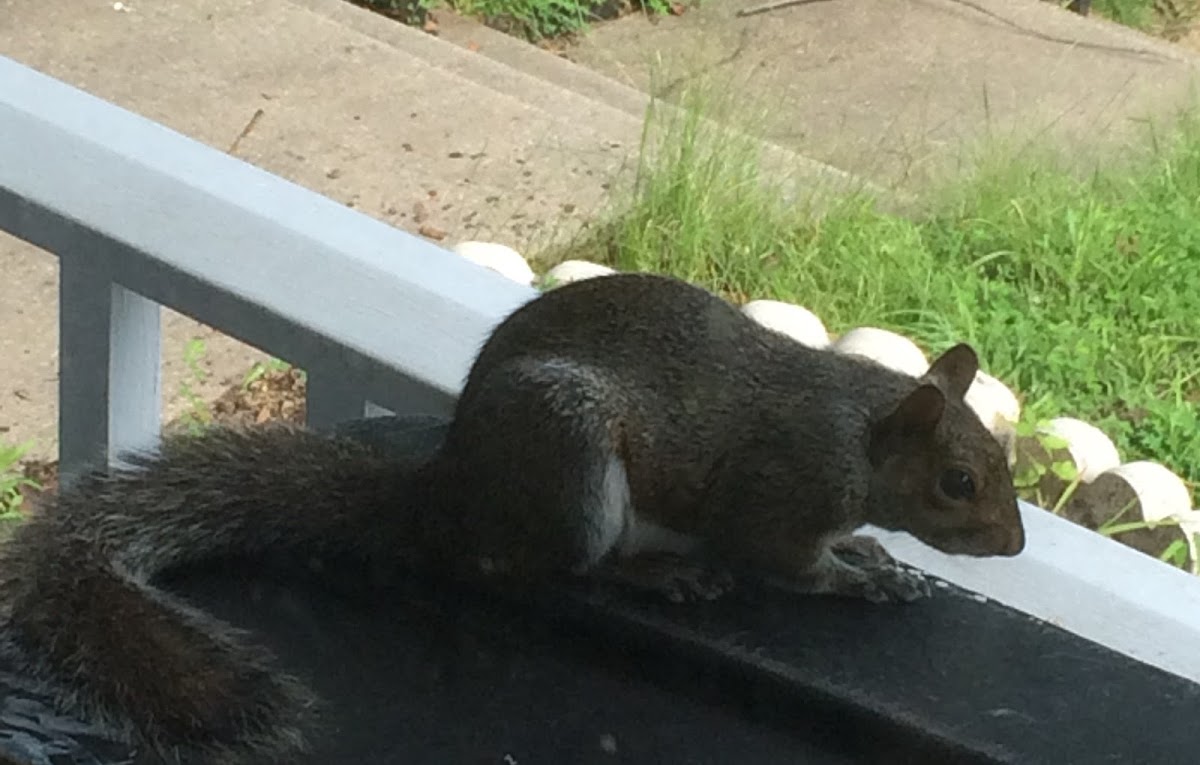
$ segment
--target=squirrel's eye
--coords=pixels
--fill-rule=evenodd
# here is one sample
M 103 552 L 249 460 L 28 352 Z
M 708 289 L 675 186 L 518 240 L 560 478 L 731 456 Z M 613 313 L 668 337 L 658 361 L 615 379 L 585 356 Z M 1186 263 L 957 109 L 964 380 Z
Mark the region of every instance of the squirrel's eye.
M 974 481 L 968 472 L 960 469 L 952 468 L 942 472 L 939 481 L 939 489 L 949 498 L 955 500 L 968 500 L 974 497 L 976 489 Z

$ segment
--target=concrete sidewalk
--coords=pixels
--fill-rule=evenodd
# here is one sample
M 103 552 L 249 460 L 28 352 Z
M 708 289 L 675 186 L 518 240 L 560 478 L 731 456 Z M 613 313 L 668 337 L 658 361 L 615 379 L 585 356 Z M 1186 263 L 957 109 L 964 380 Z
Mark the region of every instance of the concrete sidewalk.
M 736 87 L 744 97 L 770 107 L 771 119 L 755 127 L 761 136 L 782 146 L 888 186 L 918 187 L 941 170 L 957 167 L 962 151 L 980 138 L 1055 141 L 1073 151 L 1109 148 L 1129 139 L 1150 118 L 1163 119 L 1189 99 L 1198 59 L 1191 51 L 1093 16 L 1085 19 L 1042 0 L 835 0 L 809 2 L 740 18 L 737 11 L 763 5 L 763 0 L 722 0 L 704 3 L 680 16 L 650 20 L 638 14 L 598 27 L 566 52 L 570 58 L 629 86 L 649 90 L 652 68 L 658 69 L 660 91 L 673 94 L 690 81 L 707 77 Z
M 640 118 L 556 88 L 342 2 L 317 3 L 280 0 L 169 0 L 130 4 L 132 12 L 118 12 L 110 2 L 43 3 L 32 0 L 0 0 L 0 53 L 214 146 L 229 150 L 248 161 L 400 227 L 446 242 L 478 238 L 520 245 L 572 231 L 605 201 L 605 189 L 639 138 Z M 0 291 L 0 439 L 10 443 L 34 439 L 36 456 L 54 455 L 57 387 L 57 266 L 52 257 L 9 238 L 1 238 L 0 261 L 6 288 Z M 208 381 L 192 387 L 210 397 L 245 373 L 259 353 L 169 312 L 164 337 L 164 393 L 168 418 L 184 409 L 179 384 L 192 377 L 182 359 L 189 338 L 204 338 Z
M 677 92 L 687 79 L 712 75 L 772 108 L 772 119 L 755 127 L 763 139 L 886 185 L 915 186 L 958 160 L 962 146 L 981 136 L 1035 136 L 1089 148 L 1119 144 L 1147 118 L 1162 118 L 1188 101 L 1196 64 L 1191 52 L 1096 19 L 1082 19 L 1039 0 L 826 0 L 738 18 L 755 0 L 713 0 L 676 18 L 631 17 L 597 26 L 562 58 L 442 12 L 442 40 L 407 28 L 338 0 L 131 0 L 125 13 L 106 0 L 66 3 L 0 0 L 0 55 L 8 56 L 395 225 L 451 243 L 472 237 L 523 247 L 574 231 L 596 214 L 639 141 L 653 60 L 661 60 L 668 93 Z M 34 439 L 40 456 L 54 454 L 56 379 L 56 267 L 53 257 L 0 237 L 0 266 L 7 282 L 0 294 L 0 441 Z M 188 377 L 182 351 L 189 337 L 205 336 L 210 377 L 198 392 L 211 396 L 262 355 L 172 314 L 167 321 L 164 392 L 169 416 L 180 411 L 179 383 Z

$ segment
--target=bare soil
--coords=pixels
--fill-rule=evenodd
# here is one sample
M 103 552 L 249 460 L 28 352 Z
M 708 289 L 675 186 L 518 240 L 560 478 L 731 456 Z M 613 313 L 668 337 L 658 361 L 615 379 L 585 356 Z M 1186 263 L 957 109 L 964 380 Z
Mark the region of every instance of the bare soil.
M 306 412 L 306 387 L 304 374 L 299 369 L 285 368 L 274 370 L 268 370 L 249 382 L 229 386 L 206 410 L 211 414 L 211 424 L 227 426 L 249 426 L 274 421 L 282 421 L 300 425 L 304 423 Z M 57 491 L 58 460 L 27 460 L 22 463 L 23 474 L 38 484 L 42 489 L 26 491 L 26 498 L 33 503 L 39 495 Z M 176 432 L 186 427 L 185 418 L 180 417 L 167 423 L 164 430 L 168 432 Z

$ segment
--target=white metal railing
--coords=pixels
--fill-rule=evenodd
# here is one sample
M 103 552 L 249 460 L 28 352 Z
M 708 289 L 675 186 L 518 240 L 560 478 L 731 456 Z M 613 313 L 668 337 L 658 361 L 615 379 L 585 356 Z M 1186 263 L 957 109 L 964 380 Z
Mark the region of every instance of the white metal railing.
M 60 457 L 68 473 L 102 453 L 152 444 L 159 429 L 159 305 L 167 305 L 308 370 L 311 420 L 320 424 L 363 415 L 368 401 L 399 412 L 447 412 L 482 340 L 497 321 L 535 293 L 390 226 L 0 57 L 0 228 L 58 255 L 61 265 Z M 1200 580 L 1026 504 L 1027 549 L 1014 559 L 973 559 L 940 555 L 903 534 L 879 534 L 896 556 L 958 584 L 1166 670 L 1200 682 Z
M 166 305 L 307 370 L 310 422 L 318 425 L 363 415 L 366 401 L 400 412 L 447 412 L 483 337 L 499 319 L 534 293 L 431 244 L 6 59 L 0 58 L 0 228 L 57 255 L 60 263 L 60 461 L 66 477 L 102 455 L 153 443 L 160 429 L 160 366 L 159 305 Z

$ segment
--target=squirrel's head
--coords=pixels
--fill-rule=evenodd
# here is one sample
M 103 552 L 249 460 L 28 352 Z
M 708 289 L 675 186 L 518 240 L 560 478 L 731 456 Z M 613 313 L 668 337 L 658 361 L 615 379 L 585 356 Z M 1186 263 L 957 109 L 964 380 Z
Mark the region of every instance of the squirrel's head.
M 1013 556 L 1024 548 L 1024 532 L 1005 450 L 963 399 L 978 370 L 978 358 L 970 346 L 961 343 L 942 354 L 918 381 L 918 385 L 872 427 L 870 453 L 879 492 L 873 491 L 871 521 L 886 528 L 906 531 L 939 550 L 952 554 Z

